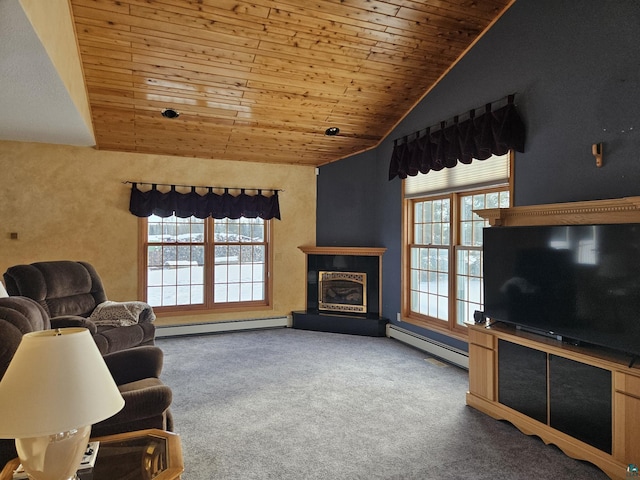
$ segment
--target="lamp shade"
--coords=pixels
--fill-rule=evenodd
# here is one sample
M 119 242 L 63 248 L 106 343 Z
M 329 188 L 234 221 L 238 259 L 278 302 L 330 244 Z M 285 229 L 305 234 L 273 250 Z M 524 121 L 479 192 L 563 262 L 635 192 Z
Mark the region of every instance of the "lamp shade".
M 65 328 L 28 333 L 24 335 L 0 384 L 0 438 L 23 438 L 54 434 L 93 424 L 113 415 L 122 409 L 124 401 L 89 331 L 84 328 Z

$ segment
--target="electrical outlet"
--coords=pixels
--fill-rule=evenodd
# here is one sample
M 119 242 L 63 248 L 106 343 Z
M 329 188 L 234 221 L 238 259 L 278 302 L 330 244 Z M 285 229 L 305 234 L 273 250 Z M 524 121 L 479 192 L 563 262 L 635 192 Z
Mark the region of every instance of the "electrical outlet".
M 399 312 L 397 312 L 397 321 L 400 322 L 402 321 L 401 317 L 401 313 Z

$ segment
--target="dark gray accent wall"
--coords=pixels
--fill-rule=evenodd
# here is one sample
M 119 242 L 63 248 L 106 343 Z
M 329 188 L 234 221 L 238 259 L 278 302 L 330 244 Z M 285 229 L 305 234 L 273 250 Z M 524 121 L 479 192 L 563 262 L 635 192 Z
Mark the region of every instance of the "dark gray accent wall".
M 378 206 L 380 200 L 376 152 L 370 151 L 350 158 L 345 161 L 338 161 L 320 168 L 317 178 L 317 188 L 323 197 L 322 204 L 317 206 L 317 246 L 379 246 L 377 236 L 379 219 Z
M 383 259 L 383 314 L 394 321 L 400 309 L 401 201 L 401 180 L 387 181 L 388 166 L 394 140 L 515 92 L 517 107 L 527 127 L 526 151 L 515 156 L 514 205 L 525 205 L 611 198 L 640 195 L 640 40 L 640 3 L 636 0 L 518 0 L 433 90 L 420 102 L 376 149 L 321 167 L 318 178 L 317 245 L 382 246 L 388 249 Z M 604 167 L 597 168 L 591 150 L 591 144 L 604 142 Z

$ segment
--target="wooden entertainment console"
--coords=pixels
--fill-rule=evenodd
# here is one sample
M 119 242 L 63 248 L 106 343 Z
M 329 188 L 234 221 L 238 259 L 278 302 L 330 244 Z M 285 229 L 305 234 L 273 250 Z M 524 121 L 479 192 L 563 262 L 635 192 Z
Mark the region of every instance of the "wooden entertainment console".
M 538 436 L 546 443 L 555 444 L 566 454 L 574 458 L 588 461 L 596 465 L 613 478 L 626 478 L 627 465 L 640 463 L 640 368 L 628 368 L 628 360 L 596 353 L 590 349 L 566 345 L 557 340 L 549 339 L 503 327 L 469 326 L 469 389 L 466 400 L 467 404 L 495 418 L 509 421 L 525 434 Z M 512 372 L 503 373 L 503 369 L 515 355 L 531 360 L 520 377 Z M 518 400 L 518 392 L 526 398 Z
M 570 457 L 591 462 L 612 478 L 628 478 L 627 469 L 630 464 L 640 465 L 640 360 L 630 367 L 630 357 L 595 347 L 568 345 L 559 340 L 517 330 L 512 325 L 469 325 L 469 389 L 466 399 L 467 404 L 495 418 L 509 421 L 525 434 L 539 436 L 546 444 L 554 444 Z M 640 196 L 620 199 L 483 210 L 476 212 L 493 226 L 640 223 Z

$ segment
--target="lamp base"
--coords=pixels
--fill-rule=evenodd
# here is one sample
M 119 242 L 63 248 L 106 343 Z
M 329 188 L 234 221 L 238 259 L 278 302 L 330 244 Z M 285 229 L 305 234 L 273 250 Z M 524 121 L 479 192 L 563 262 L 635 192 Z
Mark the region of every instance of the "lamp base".
M 24 469 L 33 480 L 73 480 L 78 478 L 76 474 L 89 440 L 91 429 L 91 425 L 65 432 L 38 437 L 16 439 L 16 448 Z

